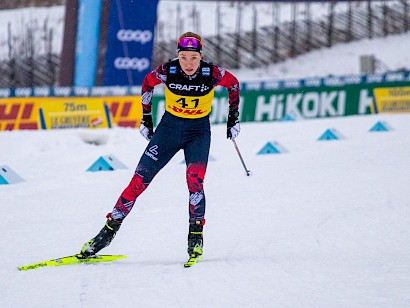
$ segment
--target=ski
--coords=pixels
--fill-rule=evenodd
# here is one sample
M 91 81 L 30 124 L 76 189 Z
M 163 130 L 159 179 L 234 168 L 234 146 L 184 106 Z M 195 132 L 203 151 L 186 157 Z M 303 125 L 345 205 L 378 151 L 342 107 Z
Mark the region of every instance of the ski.
M 111 262 L 117 260 L 122 259 L 128 257 L 124 255 L 96 255 L 88 258 L 84 258 L 81 254 L 77 254 L 60 258 L 54 259 L 49 260 L 18 267 L 19 270 L 22 271 L 40 268 L 41 267 L 60 266 L 76 264 L 85 263 Z
M 185 268 L 191 267 L 195 264 L 202 260 L 202 255 L 199 255 L 193 254 L 189 259 L 184 265 Z

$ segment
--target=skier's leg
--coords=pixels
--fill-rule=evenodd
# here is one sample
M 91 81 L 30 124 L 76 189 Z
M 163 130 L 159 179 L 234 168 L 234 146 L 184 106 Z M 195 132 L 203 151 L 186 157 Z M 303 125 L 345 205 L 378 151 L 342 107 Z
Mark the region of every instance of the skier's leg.
M 96 236 L 92 239 L 88 241 L 82 246 L 81 250 L 80 255 L 85 258 L 90 257 L 94 255 L 99 251 L 105 247 L 109 245 L 115 236 L 121 225 L 121 223 L 111 218 L 109 213 L 106 218 L 108 218 L 104 226 Z
M 187 166 L 186 173 L 186 177 L 189 194 L 189 219 L 188 247 L 187 251 L 191 258 L 194 254 L 196 257 L 202 255 L 203 239 L 203 227 L 205 223 L 205 207 L 206 203 L 204 189 L 204 182 L 208 159 L 210 143 L 210 131 L 206 129 L 200 134 L 200 137 L 194 139 L 187 143 L 184 149 L 185 158 Z
M 119 229 L 123 220 L 130 212 L 137 198 L 148 186 L 157 173 L 166 165 L 179 149 L 179 145 L 175 140 L 179 142 L 180 138 L 174 138 L 168 128 L 164 130 L 160 124 L 153 137 L 146 148 L 137 166 L 135 173 L 130 182 L 118 199 L 112 212 L 107 215 L 107 222 L 101 230 L 95 237 L 84 244 L 81 249 L 81 253 L 84 257 L 88 257 L 94 255 L 99 251 L 110 244 L 116 233 Z
M 204 189 L 204 182 L 207 166 L 209 153 L 210 139 L 210 135 L 205 134 L 202 138 L 198 138 L 185 146 L 184 151 L 186 166 L 186 178 L 189 194 L 189 216 L 190 220 L 202 220 L 205 216 L 205 202 L 206 204 Z

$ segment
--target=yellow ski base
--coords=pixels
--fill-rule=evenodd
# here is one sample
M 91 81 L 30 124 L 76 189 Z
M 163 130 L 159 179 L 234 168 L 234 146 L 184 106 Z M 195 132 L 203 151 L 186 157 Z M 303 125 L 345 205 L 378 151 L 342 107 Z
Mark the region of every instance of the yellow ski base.
M 83 263 L 109 262 L 121 259 L 128 257 L 124 255 L 96 255 L 90 258 L 83 258 L 78 254 L 76 255 L 68 256 L 60 258 L 45 261 L 31 264 L 24 266 L 19 266 L 18 269 L 22 271 L 40 268 L 40 267 L 59 266 L 69 265 Z
M 195 264 L 202 260 L 202 256 L 201 255 L 197 256 L 198 255 L 193 254 L 189 259 L 184 265 L 185 268 L 190 267 L 191 267 Z

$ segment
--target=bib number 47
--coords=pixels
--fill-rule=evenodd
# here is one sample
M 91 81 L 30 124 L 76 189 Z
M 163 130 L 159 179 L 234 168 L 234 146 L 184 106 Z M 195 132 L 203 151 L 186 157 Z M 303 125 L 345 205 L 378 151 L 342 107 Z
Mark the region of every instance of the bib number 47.
M 190 109 L 194 109 L 198 107 L 199 101 L 199 99 L 198 98 L 191 100 L 187 103 L 185 98 L 183 97 L 176 101 L 178 103 L 180 103 L 182 108 Z M 195 106 L 192 106 L 193 105 Z

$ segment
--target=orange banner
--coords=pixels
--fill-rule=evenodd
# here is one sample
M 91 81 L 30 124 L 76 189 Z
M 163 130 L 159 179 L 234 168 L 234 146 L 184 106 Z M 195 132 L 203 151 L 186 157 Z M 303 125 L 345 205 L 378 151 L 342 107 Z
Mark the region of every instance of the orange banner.
M 375 106 L 373 106 L 373 110 L 379 113 L 397 113 L 410 112 L 410 87 L 392 87 L 388 88 L 378 88 L 374 89 Z
M 142 118 L 141 96 L 119 96 L 117 97 L 65 97 L 67 98 L 55 97 L 7 98 L 0 99 L 0 131 L 5 130 L 38 129 L 42 129 L 39 110 L 42 108 L 43 111 L 47 109 L 53 101 L 62 101 L 69 102 L 68 108 L 72 111 L 82 112 L 85 105 L 90 106 L 92 102 L 100 101 L 107 106 L 110 112 L 112 124 L 124 127 L 138 127 Z
M 104 97 L 104 102 L 109 108 L 111 115 L 112 122 L 119 126 L 128 127 L 139 127 L 140 121 L 142 118 L 142 111 L 141 96 L 127 96 L 125 97 Z
M 0 99 L 0 131 L 5 130 L 37 129 L 41 129 L 40 125 L 39 110 L 40 102 L 38 98 L 7 98 L 3 99 Z

